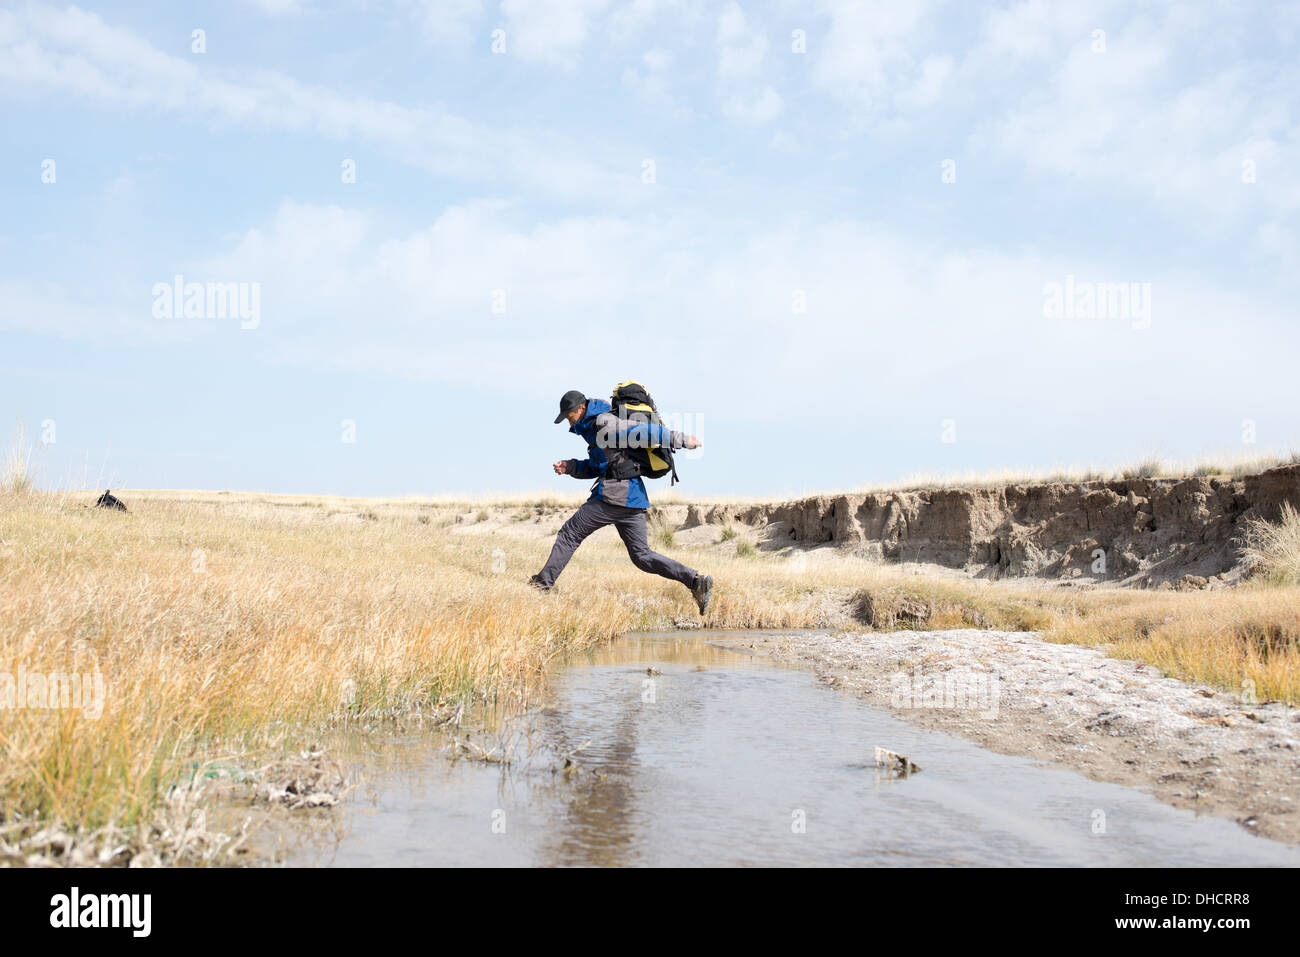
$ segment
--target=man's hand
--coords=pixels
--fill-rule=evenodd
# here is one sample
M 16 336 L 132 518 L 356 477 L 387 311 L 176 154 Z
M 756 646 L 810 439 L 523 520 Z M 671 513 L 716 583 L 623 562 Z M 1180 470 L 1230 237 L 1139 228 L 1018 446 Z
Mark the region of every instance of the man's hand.
M 689 436 L 685 439 L 684 448 L 689 449 L 694 449 L 699 448 L 703 443 L 694 436 Z
M 565 460 L 554 462 L 553 467 L 556 474 L 562 475 L 567 473 L 567 461 Z

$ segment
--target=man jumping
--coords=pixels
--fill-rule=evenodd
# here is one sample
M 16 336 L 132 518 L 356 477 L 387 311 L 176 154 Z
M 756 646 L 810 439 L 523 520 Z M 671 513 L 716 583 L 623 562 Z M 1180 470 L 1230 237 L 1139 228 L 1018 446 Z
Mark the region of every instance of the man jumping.
M 584 538 L 608 524 L 615 525 L 635 567 L 677 581 L 689 588 L 702 616 L 707 611 L 714 579 L 650 549 L 647 539 L 645 512 L 649 504 L 645 486 L 627 449 L 657 444 L 676 449 L 694 449 L 703 444 L 695 437 L 651 423 L 639 423 L 617 418 L 606 401 L 586 398 L 580 391 L 572 390 L 563 395 L 555 425 L 568 419 L 570 430 L 588 443 L 588 458 L 556 461 L 553 466 L 555 473 L 582 479 L 596 479 L 590 498 L 562 526 L 544 568 L 529 580 L 540 589 L 549 591 Z

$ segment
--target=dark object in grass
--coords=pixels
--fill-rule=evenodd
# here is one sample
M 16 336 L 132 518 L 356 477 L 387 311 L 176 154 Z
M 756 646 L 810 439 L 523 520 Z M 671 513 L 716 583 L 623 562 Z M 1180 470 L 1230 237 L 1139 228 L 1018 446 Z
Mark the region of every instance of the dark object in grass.
M 111 494 L 111 490 L 107 490 L 98 498 L 95 504 L 96 507 L 107 508 L 119 510 L 124 512 L 128 511 L 127 507 L 117 498 Z

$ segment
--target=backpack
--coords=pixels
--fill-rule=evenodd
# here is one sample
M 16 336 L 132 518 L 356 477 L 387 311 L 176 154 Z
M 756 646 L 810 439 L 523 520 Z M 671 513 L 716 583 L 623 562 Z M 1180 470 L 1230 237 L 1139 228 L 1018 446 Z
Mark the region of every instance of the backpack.
M 653 399 L 642 384 L 634 380 L 628 380 L 615 386 L 610 399 L 611 409 L 618 418 L 640 423 L 662 424 Z M 621 450 L 637 468 L 637 474 L 643 477 L 655 479 L 671 474 L 670 486 L 678 481 L 673 453 L 670 447 L 652 443 L 649 447 L 628 447 Z

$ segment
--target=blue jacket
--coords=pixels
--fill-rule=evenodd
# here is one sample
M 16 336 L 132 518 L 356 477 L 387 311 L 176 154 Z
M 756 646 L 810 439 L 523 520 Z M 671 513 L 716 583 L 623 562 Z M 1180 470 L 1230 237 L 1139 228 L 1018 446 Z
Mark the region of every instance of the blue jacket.
M 607 401 L 589 398 L 585 416 L 569 429 L 588 443 L 588 459 L 568 459 L 565 472 L 579 479 L 596 479 L 591 497 L 610 504 L 642 509 L 648 508 L 649 502 L 643 479 L 639 476 L 621 480 L 607 477 L 609 462 L 606 449 L 616 452 L 620 448 L 665 445 L 675 449 L 684 448 L 685 434 L 650 423 L 634 423 L 616 417 Z

